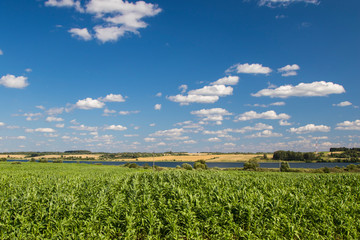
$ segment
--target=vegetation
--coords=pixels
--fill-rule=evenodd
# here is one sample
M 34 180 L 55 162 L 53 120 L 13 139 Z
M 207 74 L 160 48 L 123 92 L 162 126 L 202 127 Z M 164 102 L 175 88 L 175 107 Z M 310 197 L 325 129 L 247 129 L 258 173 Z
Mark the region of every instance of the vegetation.
M 195 162 L 194 165 L 194 169 L 204 169 L 202 170 L 208 169 L 208 167 L 205 161 L 206 160 L 199 160 Z
M 283 151 L 282 150 L 278 151 L 275 151 L 273 155 L 273 160 L 295 161 L 311 161 L 319 159 L 319 158 L 315 153 L 311 152 L 307 152 L 303 153 L 304 152 Z
M 19 165 L 0 163 L 0 239 L 359 239 L 360 233 L 360 205 L 360 174 L 325 174 L 277 173 L 226 171 L 193 171 L 175 170 L 155 172 L 138 168 L 132 169 L 121 167 L 78 164 L 38 164 L 26 163 Z
M 280 171 L 283 172 L 289 172 L 290 168 L 289 164 L 287 163 L 289 162 L 281 162 Z
M 355 151 L 360 152 L 360 148 L 351 148 L 341 147 L 339 148 L 330 148 L 330 152 L 341 152 L 351 150 Z
M 245 162 L 244 165 L 243 169 L 246 170 L 251 170 L 256 171 L 259 167 L 260 166 L 258 162 L 254 159 L 249 160 L 246 164 Z

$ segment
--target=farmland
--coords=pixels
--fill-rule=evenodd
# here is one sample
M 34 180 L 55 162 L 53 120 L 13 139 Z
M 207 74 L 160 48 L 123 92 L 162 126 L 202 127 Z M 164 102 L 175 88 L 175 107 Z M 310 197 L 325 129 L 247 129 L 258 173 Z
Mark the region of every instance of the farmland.
M 360 175 L 351 173 L 341 174 L 273 173 L 269 172 L 217 171 L 212 170 L 202 171 L 170 170 L 158 172 L 141 169 L 130 169 L 122 167 L 79 164 L 54 164 L 28 163 L 18 164 L 0 163 L 0 239 L 43 239 L 47 238 L 86 239 L 253 239 L 261 238 L 274 239 L 359 239 L 360 232 Z

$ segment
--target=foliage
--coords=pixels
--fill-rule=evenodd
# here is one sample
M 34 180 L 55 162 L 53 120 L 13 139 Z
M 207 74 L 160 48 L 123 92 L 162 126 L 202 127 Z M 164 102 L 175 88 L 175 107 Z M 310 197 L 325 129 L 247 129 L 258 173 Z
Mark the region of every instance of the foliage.
M 275 151 L 273 155 L 273 159 L 275 160 L 294 161 L 310 161 L 318 159 L 318 157 L 315 153 L 311 152 L 307 152 L 303 153 L 301 152 L 285 151 L 279 150 L 281 151 Z
M 244 163 L 244 165 L 243 169 L 246 170 L 251 170 L 256 171 L 259 167 L 260 166 L 258 162 L 254 159 L 250 159 L 248 162 Z
M 0 239 L 360 239 L 360 233 L 360 206 L 360 174 L 332 174 L 276 173 L 229 171 L 168 171 L 154 172 L 145 170 L 80 164 L 30 164 L 14 165 L 7 163 L 0 163 L 0 220 L 1 226 Z
M 183 169 L 189 170 L 193 170 L 193 168 L 190 164 L 186 163 L 183 163 L 182 166 Z
M 283 172 L 288 172 L 290 170 L 290 166 L 289 166 L 288 162 L 281 162 L 280 171 Z
M 0 158 L 0 162 L 6 162 L 7 160 L 7 158 Z
M 360 152 L 360 148 L 351 148 L 342 147 L 338 148 L 330 148 L 330 152 L 341 152 L 351 150 Z
M 208 167 L 205 161 L 206 160 L 199 160 L 195 162 L 194 165 L 194 169 L 208 169 Z

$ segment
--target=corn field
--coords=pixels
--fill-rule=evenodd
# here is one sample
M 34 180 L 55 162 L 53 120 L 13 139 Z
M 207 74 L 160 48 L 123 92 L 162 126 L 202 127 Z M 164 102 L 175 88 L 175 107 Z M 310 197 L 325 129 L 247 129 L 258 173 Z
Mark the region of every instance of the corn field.
M 0 239 L 7 239 L 360 239 L 360 174 L 323 174 L 217 171 L 198 171 L 172 170 L 157 172 L 111 166 L 100 166 L 77 164 L 24 163 L 18 165 L 0 162 Z

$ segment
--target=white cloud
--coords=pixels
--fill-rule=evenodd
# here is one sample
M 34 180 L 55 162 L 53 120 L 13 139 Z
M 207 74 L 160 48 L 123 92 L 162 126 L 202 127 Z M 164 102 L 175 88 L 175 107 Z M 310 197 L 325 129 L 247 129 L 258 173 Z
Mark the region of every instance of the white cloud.
M 354 121 L 345 121 L 341 123 L 338 123 L 336 128 L 334 129 L 341 130 L 360 130 L 360 120 L 356 120 Z
M 124 97 L 120 94 L 108 94 L 107 96 L 103 98 L 100 98 L 98 99 L 104 102 L 125 102 L 125 101 Z
M 54 129 L 50 128 L 39 128 L 35 129 L 26 129 L 25 131 L 30 133 L 33 132 L 49 133 L 53 133 L 56 132 Z
M 58 128 L 64 128 L 65 124 L 56 124 L 55 126 Z
M 188 86 L 184 84 L 180 86 L 179 87 L 179 91 L 180 89 L 182 94 L 186 92 L 188 88 Z
M 192 111 L 191 114 L 196 115 L 202 118 L 202 121 L 214 121 L 219 125 L 221 125 L 223 120 L 224 116 L 231 115 L 233 114 L 229 112 L 225 109 L 221 108 L 213 108 L 211 109 L 203 109 L 196 111 Z
M 73 28 L 68 31 L 68 32 L 72 34 L 71 35 L 72 37 L 76 37 L 83 40 L 88 41 L 92 39 L 92 37 L 87 28 L 81 28 L 83 29 L 77 28 Z
M 265 130 L 261 132 L 260 132 L 247 136 L 249 138 L 260 138 L 275 137 L 280 137 L 283 135 L 279 133 L 274 133 L 270 130 Z
M 290 117 L 290 116 L 284 113 L 278 114 L 274 111 L 272 110 L 261 113 L 258 113 L 254 111 L 249 111 L 239 115 L 235 120 L 236 121 L 245 121 L 255 119 L 289 119 Z
M 209 138 L 208 141 L 211 142 L 220 142 L 221 140 L 219 138 L 215 137 L 213 138 Z
M 271 106 L 284 106 L 285 104 L 285 102 L 273 102 L 275 103 L 265 104 L 256 104 L 250 105 L 252 104 L 246 104 L 246 106 L 259 107 L 263 107 L 265 108 Z
M 247 64 L 249 63 L 242 64 L 238 63 L 230 67 L 230 68 L 226 70 L 226 73 L 234 72 L 238 73 L 257 74 L 266 74 L 266 75 L 272 72 L 272 71 L 269 67 L 265 67 L 261 65 L 263 64 Z
M 29 73 L 33 71 L 32 70 L 31 68 L 26 68 L 25 71 Z
M 333 104 L 333 106 L 343 107 L 347 106 L 351 106 L 353 104 L 351 102 L 347 101 L 342 101 L 344 102 L 340 102 L 339 104 Z
M 285 104 L 285 102 L 275 102 L 268 105 L 272 106 L 284 106 Z
M 3 55 L 3 52 L 0 48 L 0 55 Z
M 136 114 L 140 112 L 141 111 L 135 110 L 137 111 L 119 111 L 120 116 L 121 115 L 125 115 Z
M 97 129 L 99 128 L 95 127 L 86 126 L 82 124 L 80 125 L 75 126 L 71 126 L 68 128 L 74 129 L 80 131 L 89 131 L 93 132 L 98 130 Z
M 234 147 L 237 145 L 233 143 L 224 143 L 224 146 L 227 147 Z
M 109 126 L 104 128 L 104 130 L 109 130 L 122 131 L 127 130 L 127 127 L 125 127 L 121 125 L 111 125 Z
M 148 137 L 143 139 L 145 140 L 143 141 L 148 142 L 156 142 L 156 138 L 150 138 Z
M 323 125 L 306 124 L 308 125 L 297 128 L 290 128 L 289 132 L 300 134 L 302 134 L 312 132 L 329 132 L 331 128 L 327 126 Z
M 194 144 L 198 143 L 194 140 L 188 140 L 183 142 L 185 144 Z
M 117 112 L 114 110 L 110 110 L 106 108 L 105 108 L 103 112 L 103 116 L 111 116 L 109 115 L 113 114 Z
M 317 5 L 321 2 L 318 0 L 259 0 L 258 3 L 261 6 L 265 6 L 274 8 L 275 7 L 285 7 L 293 3 L 298 3 L 302 2 L 308 4 L 313 4 Z
M 46 121 L 49 122 L 60 122 L 65 120 L 63 118 L 59 118 L 51 116 L 50 116 L 46 118 Z
M 5 123 L 4 122 L 0 122 L 0 126 L 5 126 Z
M 150 134 L 150 136 L 161 137 L 163 136 L 168 137 L 179 137 L 185 132 L 184 129 L 180 128 L 175 128 L 173 129 L 158 131 L 152 134 Z
M 125 34 L 125 29 L 122 27 L 117 27 L 115 26 L 111 27 L 107 27 L 97 26 L 93 28 L 96 33 L 95 35 L 97 39 L 104 43 L 107 42 L 112 41 L 116 41 Z
M 186 96 L 178 94 L 179 95 L 166 97 L 171 101 L 180 103 L 180 105 L 187 105 L 191 103 L 214 103 L 219 100 L 219 97 L 217 96 L 211 96 L 193 95 L 188 95 Z
M 318 81 L 320 82 L 306 83 L 301 83 L 295 86 L 290 85 L 286 85 L 273 89 L 263 89 L 256 93 L 251 95 L 256 97 L 267 96 L 272 98 L 276 97 L 281 98 L 286 98 L 294 96 L 301 97 L 324 96 L 331 94 L 340 94 L 346 92 L 342 85 L 331 83 L 333 82 Z
M 219 97 L 223 96 L 232 95 L 233 91 L 233 88 L 229 86 L 228 87 L 224 85 L 214 85 L 212 86 L 206 86 L 200 89 L 192 90 L 188 92 L 189 95 L 193 95 L 210 96 L 219 96 Z
M 239 81 L 239 77 L 237 76 L 229 76 L 221 78 L 216 81 L 211 83 L 211 85 L 236 85 L 238 82 Z
M 49 108 L 51 109 L 47 110 L 47 114 L 51 115 L 55 115 L 62 114 L 65 109 L 64 107 L 55 108 L 57 107 L 53 108 Z
M 16 88 L 21 89 L 26 87 L 29 85 L 27 81 L 28 78 L 23 76 L 16 77 L 16 76 L 9 74 L 6 75 L 1 77 L 0 80 L 0 85 L 2 85 L 8 88 Z
M 154 109 L 157 110 L 161 110 L 162 105 L 160 104 L 155 104 Z
M 162 95 L 162 94 L 163 93 L 159 92 L 154 96 L 159 97 L 163 96 Z
M 287 65 L 283 67 L 278 69 L 278 72 L 282 73 L 282 76 L 286 77 L 289 76 L 295 76 L 297 75 L 297 71 L 301 68 L 296 64 L 292 64 L 294 65 Z
M 285 120 L 280 120 L 279 123 L 280 126 L 288 126 L 293 125 Z
M 85 98 L 87 99 L 79 100 L 75 105 L 75 107 L 86 110 L 98 108 L 102 108 L 106 105 L 104 103 L 96 99 L 89 98 Z
M 157 125 L 154 123 L 149 124 L 150 127 L 155 127 Z

